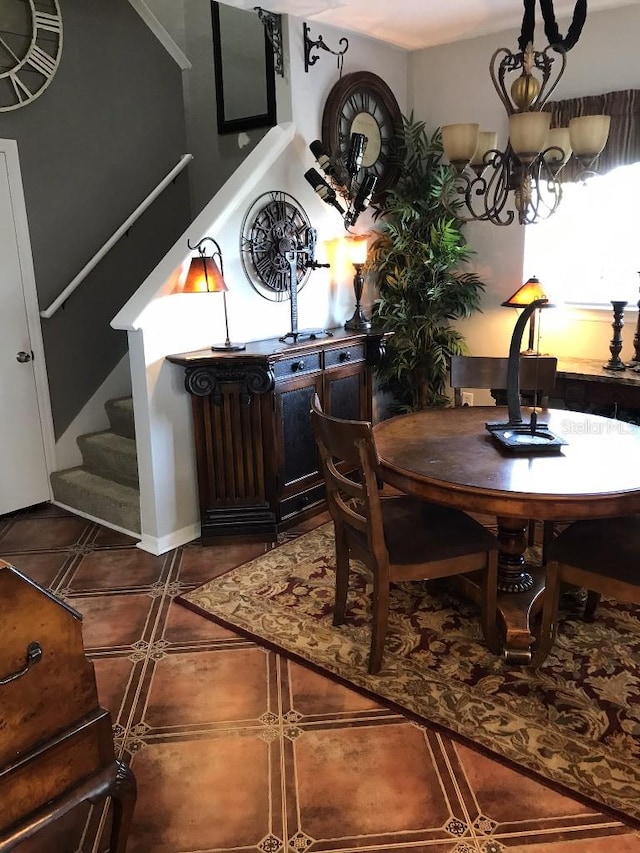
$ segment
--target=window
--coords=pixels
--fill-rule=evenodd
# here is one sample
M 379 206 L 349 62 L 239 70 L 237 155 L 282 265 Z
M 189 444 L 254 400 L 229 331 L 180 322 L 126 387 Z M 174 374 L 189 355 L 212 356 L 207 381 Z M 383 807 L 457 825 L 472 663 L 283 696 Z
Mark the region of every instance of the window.
M 557 211 L 548 220 L 525 227 L 524 276 L 535 275 L 540 279 L 550 300 L 554 303 L 611 309 L 611 300 L 626 300 L 631 308 L 637 306 L 640 284 L 640 162 L 615 169 L 602 176 L 594 176 L 583 182 L 563 184 L 563 196 Z

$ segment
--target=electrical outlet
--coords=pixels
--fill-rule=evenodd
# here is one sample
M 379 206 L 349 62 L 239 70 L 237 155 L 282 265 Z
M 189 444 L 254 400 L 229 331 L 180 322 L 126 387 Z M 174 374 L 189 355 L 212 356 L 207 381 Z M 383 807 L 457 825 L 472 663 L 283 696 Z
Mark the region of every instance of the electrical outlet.
M 474 395 L 470 392 L 466 392 L 462 391 L 462 406 L 473 406 L 473 399 Z

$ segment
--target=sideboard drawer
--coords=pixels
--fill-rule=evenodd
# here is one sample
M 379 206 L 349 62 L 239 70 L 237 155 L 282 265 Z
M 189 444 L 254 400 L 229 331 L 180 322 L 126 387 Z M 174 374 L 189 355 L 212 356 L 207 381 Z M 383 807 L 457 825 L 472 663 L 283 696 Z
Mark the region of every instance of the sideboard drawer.
M 321 370 L 321 354 L 318 350 L 317 352 L 303 353 L 294 358 L 287 359 L 276 362 L 274 366 L 274 373 L 276 380 L 280 380 L 294 376 Z
M 337 348 L 329 349 L 325 351 L 325 368 L 328 369 L 334 367 L 356 362 L 363 361 L 366 355 L 364 343 Z

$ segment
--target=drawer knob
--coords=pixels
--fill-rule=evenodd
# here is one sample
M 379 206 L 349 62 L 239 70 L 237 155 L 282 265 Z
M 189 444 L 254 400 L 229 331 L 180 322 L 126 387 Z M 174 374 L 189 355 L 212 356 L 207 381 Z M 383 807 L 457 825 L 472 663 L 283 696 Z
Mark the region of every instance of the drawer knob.
M 291 366 L 291 370 L 294 372 L 303 370 L 305 366 L 305 362 L 301 358 L 301 360 L 292 363 Z
M 27 647 L 25 665 L 22 669 L 16 671 L 0 679 L 0 686 L 5 685 L 20 678 L 28 672 L 31 666 L 36 664 L 41 660 L 42 654 L 42 649 L 39 643 L 35 642 L 31 642 Z
M 339 357 L 339 361 L 342 362 L 346 362 L 351 360 L 351 352 L 347 351 L 345 351 L 340 353 Z

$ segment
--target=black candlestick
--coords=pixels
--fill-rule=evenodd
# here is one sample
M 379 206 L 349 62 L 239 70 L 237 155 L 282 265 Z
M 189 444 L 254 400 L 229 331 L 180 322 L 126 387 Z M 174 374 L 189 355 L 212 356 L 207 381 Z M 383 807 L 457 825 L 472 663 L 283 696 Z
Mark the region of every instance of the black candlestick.
M 369 330 L 372 325 L 371 321 L 366 318 L 361 307 L 361 300 L 364 283 L 364 278 L 362 274 L 363 263 L 353 263 L 356 270 L 353 283 L 356 302 L 356 306 L 353 316 L 345 323 L 344 328 L 351 331 Z
M 632 360 L 627 363 L 627 367 L 634 368 L 635 372 L 640 372 L 640 299 L 637 304 L 638 310 L 638 314 L 635 332 L 633 340 L 634 350 L 634 355 Z M 640 275 L 640 270 L 638 274 Z
M 626 368 L 619 355 L 622 348 L 622 340 L 621 331 L 624 325 L 623 318 L 624 307 L 627 305 L 627 301 L 611 301 L 613 308 L 613 319 L 612 326 L 614 333 L 610 343 L 610 348 L 611 357 L 607 363 L 603 365 L 603 369 L 614 371 L 624 371 Z

